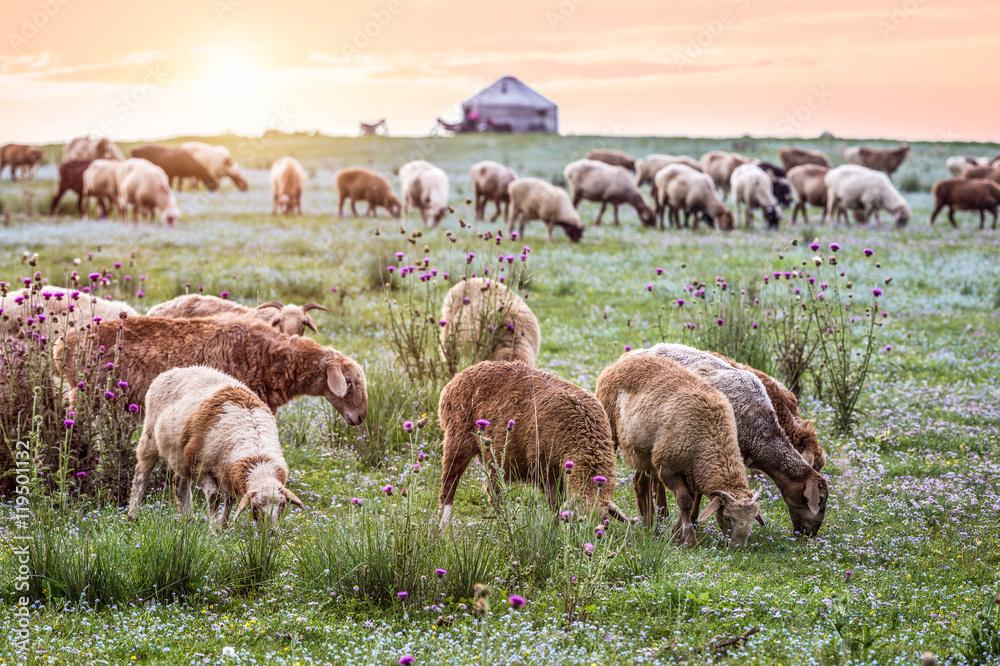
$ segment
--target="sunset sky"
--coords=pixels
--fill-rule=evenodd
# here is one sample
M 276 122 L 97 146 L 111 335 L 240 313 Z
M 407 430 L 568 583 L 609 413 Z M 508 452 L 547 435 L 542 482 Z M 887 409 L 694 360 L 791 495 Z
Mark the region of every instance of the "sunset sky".
M 660 1 L 656 0 L 366 0 L 309 2 L 301 0 L 3 0 L 0 10 L 0 141 L 52 142 L 90 133 L 130 140 L 228 131 L 256 135 L 269 128 L 355 135 L 359 122 L 387 118 L 391 134 L 426 135 L 439 115 L 456 120 L 458 103 L 501 75 L 514 74 L 560 105 L 562 133 L 718 136 L 815 136 L 826 129 L 840 136 L 943 140 L 998 140 L 995 103 L 1000 77 L 992 72 L 1000 52 L 1000 5 L 982 0 L 846 0 L 810 2 L 783 0 Z

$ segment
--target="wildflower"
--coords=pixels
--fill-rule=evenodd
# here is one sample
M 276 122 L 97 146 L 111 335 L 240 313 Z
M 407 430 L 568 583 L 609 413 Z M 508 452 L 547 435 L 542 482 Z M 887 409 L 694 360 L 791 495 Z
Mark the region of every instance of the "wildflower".
M 93 273 L 89 274 L 89 279 L 93 282 L 94 282 L 98 281 L 101 277 L 100 273 Z
M 83 471 L 76 473 L 77 478 L 82 478 L 86 477 L 86 472 L 81 472 Z
M 829 247 L 831 251 L 836 252 L 840 250 L 841 246 L 837 243 L 831 243 Z
M 877 287 L 872 289 L 872 293 L 874 297 L 879 297 L 883 295 L 883 291 L 879 288 L 878 289 Z
M 509 420 L 507 424 L 507 430 L 508 432 L 512 431 L 513 428 L 515 424 L 515 420 Z
M 717 318 L 716 321 L 717 325 L 721 326 L 725 324 L 725 320 L 722 318 Z
M 646 289 L 649 293 L 650 292 L 653 290 L 653 285 L 649 284 L 650 285 L 646 285 Z
M 825 283 L 820 283 L 819 288 L 822 290 L 828 289 L 828 283 L 823 282 Z
M 567 460 L 564 464 L 564 469 L 567 474 L 570 474 L 575 465 L 574 465 L 573 461 L 572 461 Z
M 845 584 L 849 582 L 852 575 L 852 571 L 849 570 L 845 572 Z
M 591 542 L 586 542 L 583 547 L 586 554 L 588 555 L 592 555 L 594 551 L 595 547 L 594 544 L 590 543 Z
M 429 418 L 425 415 L 418 420 L 417 424 L 416 424 L 419 429 L 423 429 L 428 423 L 429 422 Z
M 809 245 L 809 249 L 814 252 L 818 251 L 820 248 L 820 246 L 818 242 L 814 241 Z
M 631 345 L 625 345 L 623 350 L 627 352 L 632 350 L 633 349 Z
M 682 307 L 686 302 L 685 299 L 678 299 L 677 298 L 676 303 L 678 307 Z
M 421 467 L 418 462 L 417 464 L 412 464 L 412 470 L 414 473 L 418 473 L 420 471 Z
M 758 321 L 757 323 L 756 321 L 752 323 L 752 328 L 756 329 L 757 328 L 759 327 Z
M 422 461 L 428 457 L 428 455 L 424 452 L 422 451 L 417 454 L 418 460 Z
M 395 256 L 397 260 L 401 260 L 404 258 L 405 254 L 402 252 L 397 252 L 396 251 Z
M 139 406 L 134 403 L 130 403 L 128 407 L 128 411 L 132 413 L 137 413 L 139 410 Z
M 595 476 L 592 480 L 599 489 L 608 482 L 607 478 L 603 476 Z
M 477 582 L 474 586 L 474 593 L 481 597 L 486 597 L 489 595 L 490 591 L 489 587 L 485 585 Z
M 408 666 L 412 665 L 415 661 L 415 657 L 410 654 L 405 654 L 398 659 L 397 663 L 401 666 Z
M 441 579 L 445 577 L 447 573 L 447 570 L 440 568 L 436 569 L 435 568 L 435 573 L 439 579 Z
M 142 299 L 140 298 L 144 298 L 145 294 L 144 293 L 141 289 L 137 289 L 139 290 L 136 290 L 136 297 Z
M 564 522 L 568 523 L 572 515 L 569 511 L 563 511 L 559 513 L 559 516 L 563 521 Z
M 126 388 L 130 385 L 127 382 L 123 381 L 119 381 L 118 383 L 117 381 L 117 386 L 121 388 Z
M 823 293 L 819 293 L 817 296 L 817 300 L 824 300 L 825 298 L 825 294 Z
M 475 422 L 476 426 L 482 431 L 486 429 L 490 424 L 489 420 L 481 419 L 477 419 Z
M 890 352 L 892 349 L 893 348 L 891 344 L 885 346 L 885 350 L 886 352 Z
M 604 531 L 601 527 L 597 527 L 595 530 L 595 536 L 597 540 L 601 540 L 602 539 L 604 535 Z
M 414 428 L 414 423 L 411 421 L 405 421 L 403 425 L 403 429 L 407 432 L 412 432 Z
M 236 653 L 235 648 L 231 646 L 225 646 L 222 651 L 222 655 L 226 657 L 235 657 Z
M 363 499 L 358 497 L 353 497 L 351 501 L 353 505 L 358 506 L 362 505 L 363 503 Z
M 873 256 L 874 252 L 873 250 L 869 248 L 864 248 L 863 252 L 866 257 L 869 257 Z
M 656 268 L 655 271 L 658 276 L 663 274 L 664 270 L 665 269 L 660 268 Z
M 393 486 L 390 484 L 382 488 L 382 490 L 386 495 L 391 496 L 393 492 Z
M 110 391 L 105 391 L 104 394 L 105 398 L 111 401 L 113 401 L 115 397 L 114 393 Z
M 408 592 L 406 591 L 401 591 L 396 593 L 398 594 L 396 595 L 401 601 L 405 601 L 408 596 Z
M 65 419 L 63 422 L 64 427 L 68 429 L 74 426 L 75 422 L 71 419 Z
M 889 315 L 890 314 L 886 311 L 884 311 L 880 314 L 883 318 L 887 318 Z
M 517 610 L 525 606 L 526 600 L 522 597 L 518 595 L 512 595 L 507 599 L 512 609 Z

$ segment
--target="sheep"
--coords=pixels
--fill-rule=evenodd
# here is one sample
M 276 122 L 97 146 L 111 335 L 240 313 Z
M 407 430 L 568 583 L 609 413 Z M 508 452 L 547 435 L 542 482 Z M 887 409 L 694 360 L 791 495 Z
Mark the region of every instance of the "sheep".
M 830 168 L 813 164 L 803 164 L 792 168 L 788 172 L 788 179 L 796 192 L 796 203 L 792 212 L 791 223 L 794 224 L 798 213 L 801 212 L 805 223 L 809 224 L 807 204 L 820 207 L 822 211 L 822 223 L 826 221 L 827 190 L 824 178 Z
M 147 312 L 147 316 L 173 318 L 222 317 L 249 317 L 263 322 L 289 336 L 303 335 L 306 327 L 318 333 L 317 323 L 307 313 L 314 309 L 329 312 L 328 308 L 312 302 L 299 306 L 292 304 L 286 305 L 279 301 L 270 301 L 251 308 L 232 301 L 213 296 L 196 294 L 186 294 L 154 306 Z
M 946 166 L 955 178 L 962 177 L 965 171 L 970 168 L 982 166 L 989 166 L 990 162 L 989 158 L 983 157 L 953 156 L 946 159 Z
M 521 236 L 523 237 L 526 223 L 533 220 L 541 220 L 546 224 L 548 241 L 552 241 L 552 230 L 557 226 L 563 229 L 572 242 L 579 242 L 584 231 L 579 215 L 565 191 L 540 179 L 534 178 L 519 178 L 508 186 L 510 205 L 508 217 L 509 221 L 509 229 L 512 233 L 516 225 Z
M 588 152 L 585 156 L 585 159 L 603 162 L 613 166 L 618 166 L 634 173 L 636 169 L 635 165 L 636 158 L 624 152 L 613 149 L 596 149 Z
M 10 166 L 11 181 L 16 181 L 18 170 L 21 170 L 21 179 L 26 180 L 31 178 L 37 169 L 44 161 L 44 152 L 39 148 L 22 144 L 7 144 L 0 148 L 0 176 L 6 166 Z
M 66 162 L 81 159 L 95 160 L 102 159 L 114 161 L 124 161 L 126 157 L 119 147 L 108 138 L 92 139 L 85 137 L 78 137 L 65 144 L 63 151 L 62 162 Z
M 745 466 L 759 469 L 774 481 L 786 503 L 794 531 L 810 536 L 817 534 L 824 518 L 829 490 L 826 479 L 817 473 L 789 441 L 787 435 L 780 425 L 773 405 L 762 382 L 752 373 L 735 367 L 712 354 L 683 345 L 665 343 L 643 350 L 635 350 L 629 354 L 662 356 L 679 363 L 725 395 L 732 407 L 736 422 L 736 430 L 739 447 Z
M 84 188 L 83 175 L 93 160 L 73 160 L 59 165 L 58 170 L 59 178 L 57 190 L 52 201 L 49 212 L 50 216 L 55 214 L 59 203 L 63 195 L 68 191 L 73 191 L 78 195 L 77 208 L 80 215 L 84 216 L 84 199 L 83 192 Z
M 340 217 L 344 218 L 344 204 L 350 199 L 352 217 L 358 217 L 356 206 L 356 201 L 366 201 L 368 205 L 366 216 L 377 217 L 377 207 L 383 207 L 396 219 L 400 219 L 402 208 L 400 201 L 396 195 L 387 179 L 378 173 L 362 167 L 353 167 L 340 170 L 337 174 L 336 183 L 338 192 Z
M 733 192 L 738 214 L 741 204 L 745 210 L 745 223 L 748 229 L 752 226 L 754 208 L 761 208 L 769 228 L 776 229 L 780 223 L 780 215 L 778 211 L 778 204 L 772 192 L 772 184 L 766 172 L 755 164 L 747 163 L 738 167 L 733 171 L 731 179 L 731 187 Z
M 494 361 L 520 361 L 533 368 L 540 350 L 541 334 L 537 319 L 522 298 L 498 281 L 475 277 L 463 280 L 449 289 L 442 303 L 440 320 L 442 324 L 440 339 L 445 355 L 453 366 L 463 349 L 473 345 L 475 352 L 484 352 Z
M 273 163 L 270 174 L 273 197 L 272 215 L 289 215 L 295 213 L 302 215 L 301 198 L 308 180 L 308 175 L 298 160 L 292 157 L 286 156 L 278 159 Z
M 177 179 L 177 189 L 182 191 L 185 178 L 192 178 L 203 183 L 209 191 L 217 191 L 219 187 L 219 180 L 213 175 L 188 151 L 181 148 L 150 144 L 132 149 L 132 157 L 145 159 L 161 168 L 167 176 L 169 185 Z
M 984 179 L 973 179 L 956 178 L 939 181 L 931 189 L 934 196 L 934 208 L 930 218 L 930 224 L 933 225 L 938 214 L 944 207 L 948 207 L 948 218 L 953 227 L 958 228 L 954 217 L 955 210 L 978 211 L 980 216 L 980 230 L 984 229 L 985 223 L 985 212 L 990 212 L 993 218 L 992 229 L 997 229 L 998 206 L 1000 206 L 1000 185 L 995 181 Z
M 634 472 L 633 482 L 641 515 L 647 525 L 656 524 L 652 501 L 657 498 L 660 516 L 667 517 L 664 487 L 672 490 L 679 510 L 674 530 L 676 537 L 688 546 L 696 545 L 694 523 L 705 520 L 718 511 L 718 522 L 734 547 L 745 547 L 754 519 L 761 521 L 759 501 L 760 491 L 751 494 L 740 455 L 734 411 L 722 393 L 676 362 L 656 355 L 635 355 L 628 352 L 602 372 L 597 381 L 596 394 L 609 418 L 613 440 Z M 711 496 L 712 500 L 703 512 L 699 514 L 701 495 Z
M 578 208 L 580 201 L 587 200 L 601 203 L 601 209 L 594 224 L 599 225 L 604 212 L 609 203 L 613 205 L 615 225 L 619 224 L 619 205 L 625 203 L 634 207 L 644 227 L 655 226 L 655 215 L 646 203 L 637 187 L 624 168 L 610 165 L 601 161 L 585 159 L 570 163 L 564 169 L 564 175 L 571 184 L 573 191 L 573 205 Z
M 1000 183 L 1000 167 L 994 166 L 978 166 L 976 167 L 972 167 L 963 172 L 963 178 L 970 179 L 988 179 Z
M 660 228 L 663 229 L 665 212 L 669 209 L 671 226 L 680 227 L 679 212 L 685 212 L 685 224 L 690 215 L 694 215 L 694 228 L 697 229 L 700 215 L 704 215 L 711 219 L 719 230 L 731 231 L 733 227 L 733 216 L 717 196 L 714 182 L 709 176 L 681 164 L 672 164 L 656 173 L 655 182 L 658 194 L 657 209 L 660 219 Z
M 487 470 L 488 482 L 486 488 L 491 501 L 498 510 L 501 471 L 506 483 L 517 481 L 537 485 L 545 494 L 550 507 L 555 511 L 568 494 L 567 508 L 575 506 L 586 509 L 600 508 L 604 514 L 625 521 L 625 515 L 612 501 L 616 480 L 616 459 L 608 418 L 594 395 L 554 375 L 517 362 L 483 361 L 457 374 L 442 391 L 439 403 L 439 420 L 444 433 L 440 501 L 442 526 L 451 522 L 455 495 L 459 481 L 472 459 L 479 455 Z M 481 430 L 484 447 L 475 433 Z
M 890 177 L 901 165 L 906 158 L 910 148 L 908 144 L 902 143 L 894 150 L 882 150 L 859 146 L 848 147 L 844 151 L 844 157 L 847 164 L 857 165 L 885 173 Z
M 878 210 L 886 210 L 896 217 L 896 227 L 901 228 L 907 225 L 912 215 L 911 208 L 905 199 L 894 187 L 886 174 L 862 166 L 852 165 L 843 165 L 830 170 L 823 178 L 827 188 L 827 217 L 837 221 L 840 213 L 849 210 L 858 211 L 859 220 L 867 223 L 870 216 L 874 213 L 876 221 L 881 227 Z
M 636 175 L 636 185 L 641 187 L 646 184 L 653 184 L 655 175 L 660 169 L 671 164 L 683 164 L 692 168 L 698 171 L 702 171 L 701 164 L 693 158 L 685 155 L 678 156 L 662 154 L 651 154 L 639 159 L 635 161 Z M 656 195 L 654 190 L 653 197 L 655 201 Z
M 437 226 L 441 222 L 448 211 L 449 185 L 448 177 L 442 169 L 424 160 L 416 160 L 404 164 L 399 171 L 402 195 L 404 199 L 403 217 L 406 216 L 411 206 L 419 210 L 425 225 Z
M 125 220 L 127 209 L 132 206 L 133 224 L 148 215 L 151 221 L 157 210 L 161 211 L 160 220 L 169 226 L 175 226 L 180 220 L 180 214 L 175 197 L 170 188 L 169 179 L 162 168 L 142 158 L 132 158 L 118 164 L 116 168 L 116 178 L 118 186 L 118 204 L 122 220 Z
M 239 166 L 232 157 L 230 151 L 224 146 L 211 145 L 200 141 L 183 142 L 179 147 L 187 152 L 213 177 L 218 181 L 227 176 L 235 186 L 242 192 L 248 191 L 249 186 Z
M 83 172 L 83 193 L 84 217 L 86 217 L 90 198 L 96 199 L 98 206 L 100 219 L 105 219 L 112 207 L 118 207 L 118 200 L 119 192 L 117 176 L 117 168 L 123 161 L 103 159 L 94 159 Z
M 144 316 L 116 322 L 100 322 L 91 336 L 72 331 L 53 350 L 58 368 L 71 385 L 70 402 L 74 404 L 79 361 L 96 363 L 100 354 L 118 354 L 113 369 L 101 362 L 97 376 L 98 385 L 103 386 L 109 373 L 129 384 L 124 389 L 124 397 L 129 403 L 142 404 L 151 382 L 170 367 L 207 365 L 227 373 L 247 384 L 274 412 L 295 397 L 303 395 L 323 397 L 341 414 L 349 425 L 358 425 L 365 420 L 368 404 L 364 372 L 356 362 L 332 348 L 323 347 L 308 337 L 288 336 L 261 322 L 237 318 L 222 320 L 210 318 L 174 319 Z
M 140 317 L 139 313 L 126 302 L 95 297 L 79 290 L 34 283 L 32 286 L 8 292 L 5 296 L 0 296 L 0 307 L 4 310 L 3 319 L 0 323 L 0 334 L 17 335 L 22 328 L 52 340 L 73 328 L 79 329 L 103 320 L 117 321 L 123 312 L 127 317 Z
M 701 157 L 700 161 L 703 171 L 711 177 L 716 186 L 722 193 L 722 199 L 724 202 L 729 195 L 732 173 L 738 166 L 751 162 L 752 160 L 739 154 L 722 151 L 710 151 Z
M 256 523 L 262 517 L 269 517 L 271 528 L 275 529 L 288 503 L 303 508 L 301 500 L 285 486 L 289 471 L 282 452 L 275 418 L 265 404 L 243 383 L 218 370 L 203 365 L 171 369 L 159 375 L 151 384 L 146 396 L 143 430 L 136 449 L 137 463 L 130 492 L 128 519 L 136 519 L 151 472 L 162 457 L 174 475 L 174 494 L 182 517 L 188 516 L 193 488 L 200 484 L 209 507 L 209 519 L 214 522 L 220 501 L 224 497 L 223 515 L 218 525 L 227 526 L 232 505 L 240 498 L 233 522 L 237 521 L 243 510 L 249 505 Z
M 517 173 L 512 169 L 494 161 L 486 160 L 472 165 L 469 170 L 475 202 L 475 221 L 485 220 L 485 209 L 489 201 L 495 202 L 496 210 L 489 222 L 495 222 L 501 215 L 501 205 L 504 209 L 503 214 L 505 218 L 509 213 L 510 201 L 508 189 L 509 184 L 517 179 Z
M 803 165 L 814 165 L 829 168 L 832 166 L 830 159 L 824 152 L 816 150 L 812 150 L 790 147 L 778 149 L 779 158 L 785 170 L 790 172 L 793 168 Z
M 770 181 L 772 194 L 779 205 L 783 208 L 788 208 L 793 202 L 791 194 L 792 190 L 791 186 L 787 178 L 787 172 L 782 168 L 769 162 L 759 161 L 755 161 L 755 164 L 766 173 Z

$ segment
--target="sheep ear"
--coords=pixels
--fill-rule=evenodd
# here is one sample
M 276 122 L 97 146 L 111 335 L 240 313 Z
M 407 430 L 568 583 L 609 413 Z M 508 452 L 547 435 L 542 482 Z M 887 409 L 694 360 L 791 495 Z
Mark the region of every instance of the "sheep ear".
M 282 490 L 290 503 L 301 508 L 304 508 L 304 504 L 302 502 L 293 492 L 286 488 Z
M 758 510 L 755 519 L 759 524 L 763 526 L 766 525 L 764 518 L 760 509 L 758 505 Z
M 232 519 L 232 523 L 235 524 L 238 520 L 241 513 L 246 507 L 250 498 L 250 493 L 246 493 L 242 498 L 234 514 Z
M 813 515 L 817 515 L 820 510 L 820 506 L 819 485 L 818 480 L 814 478 L 809 480 L 806 484 L 804 494 L 808 502 L 808 506 L 810 511 Z
M 339 363 L 334 360 L 332 360 L 327 363 L 326 369 L 327 373 L 327 380 L 328 386 L 333 394 L 338 398 L 342 398 L 346 395 L 347 389 L 347 383 Z
M 814 454 L 810 451 L 805 451 L 801 453 L 802 457 L 809 466 L 812 467 L 815 459 Z
M 701 522 L 706 520 L 711 517 L 714 513 L 722 507 L 724 501 L 720 496 L 715 496 L 708 505 L 697 518 L 697 522 Z
M 317 324 L 313 318 L 307 315 L 305 315 L 304 321 L 306 326 L 315 332 L 318 332 Z

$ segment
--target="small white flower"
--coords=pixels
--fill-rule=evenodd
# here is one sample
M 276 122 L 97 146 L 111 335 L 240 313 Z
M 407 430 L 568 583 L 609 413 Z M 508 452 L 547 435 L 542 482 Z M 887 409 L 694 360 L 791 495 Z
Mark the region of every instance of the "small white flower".
M 236 653 L 235 648 L 230 646 L 225 646 L 222 651 L 222 655 L 226 657 L 235 657 Z

